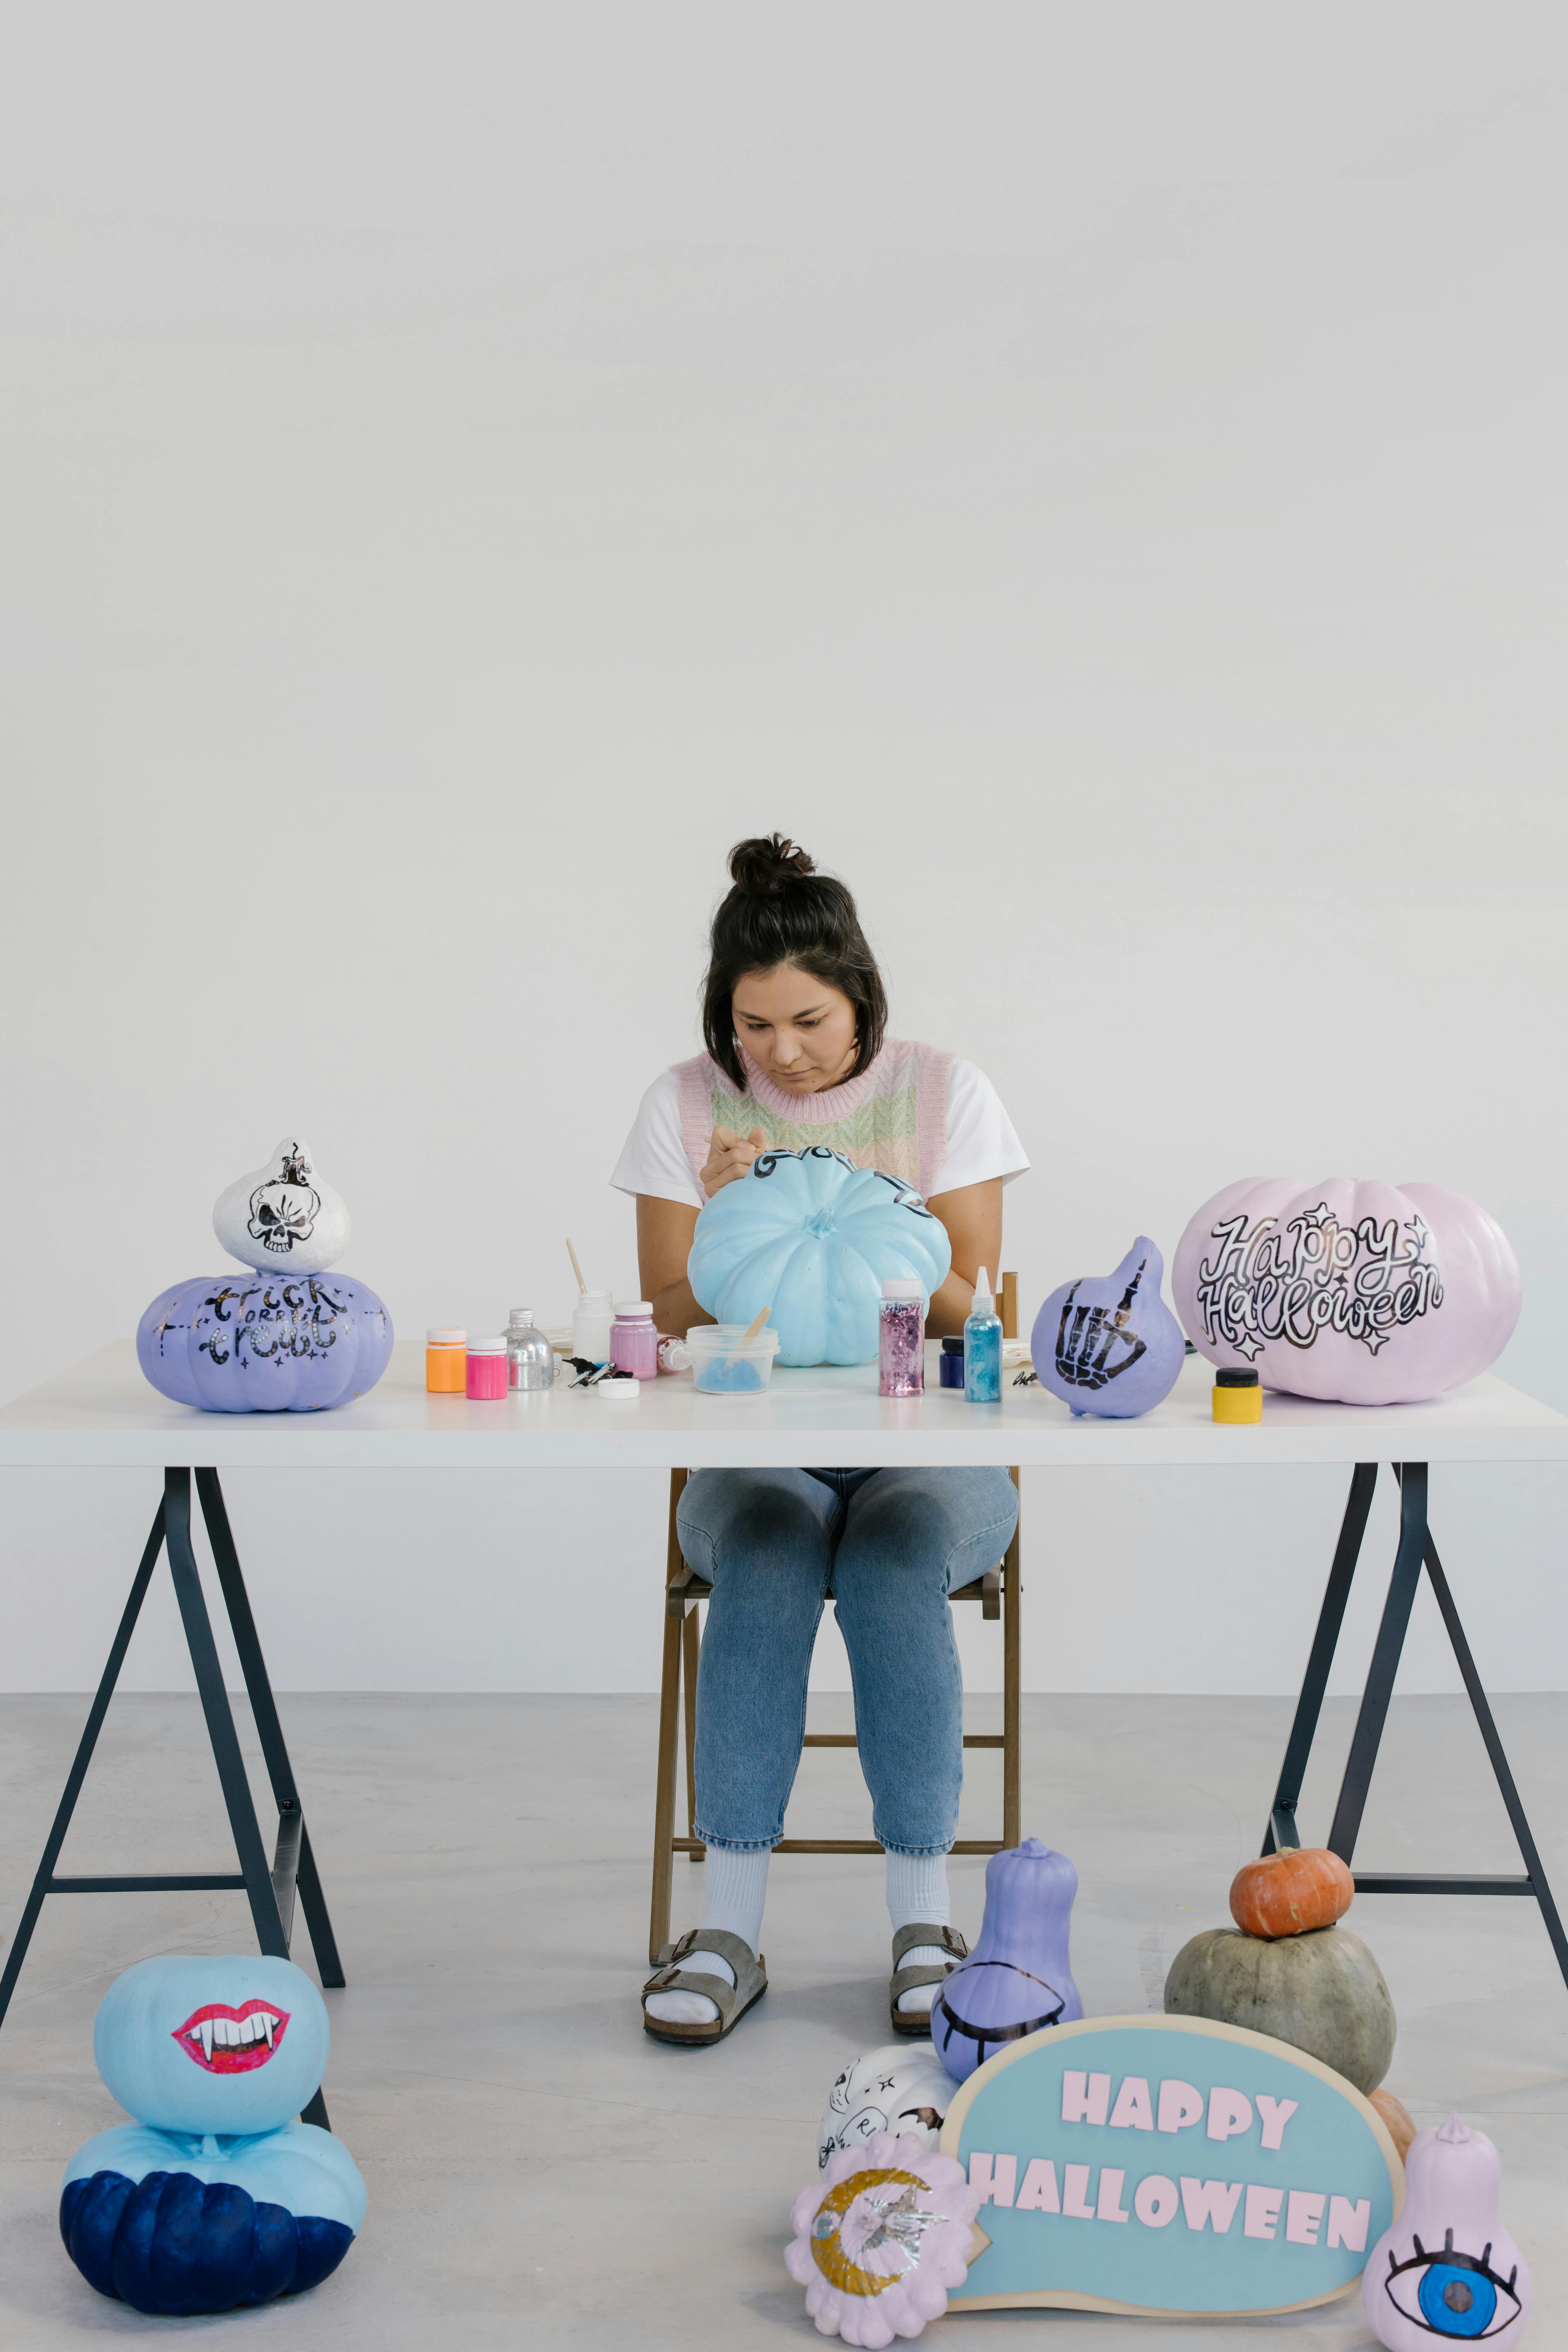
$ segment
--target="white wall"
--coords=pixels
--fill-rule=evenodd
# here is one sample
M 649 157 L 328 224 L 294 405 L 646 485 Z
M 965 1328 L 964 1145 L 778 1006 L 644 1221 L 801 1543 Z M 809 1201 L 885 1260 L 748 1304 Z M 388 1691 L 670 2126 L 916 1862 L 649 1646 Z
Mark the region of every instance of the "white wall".
M 1433 1178 L 1479 1196 L 1515 1241 L 1527 1307 L 1504 1370 L 1564 1405 L 1563 660 L 1563 31 L 1544 10 L 1061 7 L 280 9 L 256 19 L 154 5 L 38 12 L 14 30 L 0 119 L 3 298 L 7 1264 L 0 1390 L 12 1394 L 132 1324 L 155 1289 L 216 1261 L 209 1203 L 285 1129 L 305 1132 L 355 1215 L 350 1265 L 384 1292 L 401 1329 L 567 1302 L 566 1232 L 595 1276 L 631 1286 L 632 1212 L 605 1181 L 642 1086 L 691 1045 L 704 925 L 736 835 L 781 825 L 852 881 L 891 982 L 896 1027 L 975 1056 L 998 1082 L 1037 1162 L 1010 1195 L 1007 1252 L 1032 1305 L 1146 1229 L 1167 1248 L 1209 1192 L 1249 1169 Z M 656 1663 L 658 1482 L 237 1476 L 231 1496 L 280 1685 L 642 1688 Z M 1339 1515 L 1336 1478 L 1252 1475 L 1031 1482 L 1028 1682 L 1040 1688 L 1290 1688 Z M 31 1474 L 0 1487 L 0 1683 L 20 1689 L 89 1683 L 154 1497 L 139 1479 Z M 1504 1687 L 1568 1686 L 1560 1476 L 1457 1471 L 1434 1478 L 1439 1525 L 1489 1675 Z M 160 1601 L 127 1679 L 183 1680 L 169 1604 Z M 1451 1680 L 1424 1636 L 1411 1686 Z M 966 1633 L 978 1686 L 996 1678 L 981 1628 Z

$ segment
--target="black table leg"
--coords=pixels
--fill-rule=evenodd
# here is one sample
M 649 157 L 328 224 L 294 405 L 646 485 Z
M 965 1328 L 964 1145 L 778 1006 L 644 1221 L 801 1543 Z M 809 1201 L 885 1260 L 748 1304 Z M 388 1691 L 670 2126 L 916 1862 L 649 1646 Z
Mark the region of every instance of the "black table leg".
M 208 1468 L 195 1470 L 196 1488 L 279 1818 L 272 1880 L 286 1934 L 290 1934 L 297 1886 L 323 1986 L 342 1989 L 345 1980 L 233 1538 L 216 1472 Z
M 1529 1896 L 1537 1900 L 1561 1972 L 1568 1984 L 1568 1941 L 1457 1609 L 1429 1530 L 1426 1464 L 1394 1465 L 1401 1493 L 1400 1535 L 1395 1561 L 1328 1843 L 1348 1864 L 1352 1861 L 1421 1571 L 1426 1569 L 1527 1870 L 1522 1874 L 1353 1872 L 1358 1893 Z M 1362 1541 L 1377 1470 L 1373 1464 L 1357 1466 L 1262 1849 L 1265 1854 L 1298 1843 L 1296 1811 Z
M 1300 1845 L 1295 1815 L 1367 1522 L 1377 1474 L 1376 1464 L 1356 1465 L 1341 1529 L 1262 1849 L 1264 1854 Z
M 164 1493 L 143 1553 L 0 1983 L 0 2016 L 3 2020 L 46 1897 L 49 1894 L 145 1891 L 235 1890 L 246 1892 L 262 1952 L 287 1958 L 296 1875 L 324 1982 L 341 1987 L 343 1979 L 241 1574 L 214 1472 L 196 1473 L 225 1595 L 280 1813 L 275 1862 L 268 1867 L 192 1544 L 190 1471 L 172 1467 L 164 1473 Z M 58 1875 L 55 1869 L 161 1549 L 165 1549 L 240 1867 L 239 1873 Z M 331 2128 L 320 2088 L 302 2112 L 305 2120 Z

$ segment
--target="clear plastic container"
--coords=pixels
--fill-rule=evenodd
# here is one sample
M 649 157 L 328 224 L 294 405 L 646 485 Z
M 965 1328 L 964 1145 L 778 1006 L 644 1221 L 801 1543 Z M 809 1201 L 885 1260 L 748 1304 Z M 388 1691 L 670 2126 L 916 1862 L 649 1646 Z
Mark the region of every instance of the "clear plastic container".
M 573 1353 L 580 1359 L 600 1364 L 609 1362 L 614 1309 L 613 1294 L 607 1290 L 584 1289 L 580 1293 L 573 1321 Z
M 555 1378 L 554 1354 L 548 1338 L 538 1326 L 531 1310 L 512 1307 L 506 1335 L 509 1385 L 512 1390 L 537 1391 L 552 1389 Z
M 743 1341 L 744 1325 L 706 1325 L 690 1328 L 687 1334 L 697 1390 L 710 1393 L 756 1393 L 769 1387 L 773 1364 L 779 1344 L 778 1331 L 767 1326 L 750 1342 Z

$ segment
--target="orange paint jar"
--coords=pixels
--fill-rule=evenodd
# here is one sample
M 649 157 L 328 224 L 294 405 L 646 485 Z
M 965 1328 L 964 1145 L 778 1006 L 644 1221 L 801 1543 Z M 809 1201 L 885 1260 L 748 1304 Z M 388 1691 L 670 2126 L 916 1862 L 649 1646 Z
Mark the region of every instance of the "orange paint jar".
M 426 1388 L 428 1392 L 466 1394 L 467 1386 L 467 1333 L 464 1328 L 434 1328 L 426 1330 Z

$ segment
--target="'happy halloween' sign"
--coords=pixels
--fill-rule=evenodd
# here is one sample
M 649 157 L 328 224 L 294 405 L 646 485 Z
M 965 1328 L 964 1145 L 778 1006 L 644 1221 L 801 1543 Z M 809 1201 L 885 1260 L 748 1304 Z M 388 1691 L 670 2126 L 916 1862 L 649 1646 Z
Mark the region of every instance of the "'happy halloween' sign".
M 1154 2015 L 1085 2020 L 1023 2038 L 976 2070 L 953 2098 L 940 2143 L 984 2192 L 977 2223 L 986 2241 L 950 2309 L 1051 2305 L 1172 2315 L 1253 2315 L 1323 2303 L 1352 2287 L 1404 2200 L 1404 2172 L 1390 2135 L 1367 2100 L 1321 2063 L 1270 2037 L 1204 2020 Z

